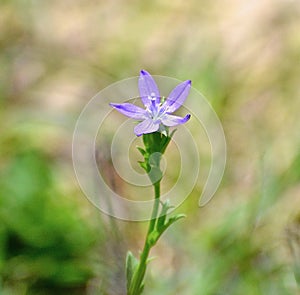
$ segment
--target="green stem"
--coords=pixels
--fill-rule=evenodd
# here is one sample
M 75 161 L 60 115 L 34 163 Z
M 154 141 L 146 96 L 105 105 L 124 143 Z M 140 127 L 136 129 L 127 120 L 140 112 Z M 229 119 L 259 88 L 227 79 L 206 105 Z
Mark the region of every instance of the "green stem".
M 140 256 L 140 260 L 138 268 L 133 277 L 129 291 L 128 295 L 139 295 L 140 290 L 142 285 L 146 270 L 148 257 L 152 246 L 149 240 L 149 237 L 155 228 L 155 224 L 156 224 L 159 207 L 160 193 L 160 181 L 153 184 L 155 196 L 154 203 L 148 230 L 143 250 Z
M 158 213 L 160 197 L 160 182 L 157 182 L 153 184 L 154 188 L 155 197 L 154 202 L 153 209 L 150 222 L 148 231 L 147 236 L 152 232 L 155 226 L 156 221 Z

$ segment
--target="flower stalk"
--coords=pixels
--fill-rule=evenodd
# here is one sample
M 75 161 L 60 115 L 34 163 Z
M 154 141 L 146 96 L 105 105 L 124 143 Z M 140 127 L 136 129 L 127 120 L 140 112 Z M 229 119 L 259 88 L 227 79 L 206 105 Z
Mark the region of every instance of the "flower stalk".
M 170 218 L 167 220 L 166 215 L 171 207 L 168 201 L 162 203 L 160 199 L 160 187 L 162 176 L 162 172 L 160 168 L 160 163 L 162 155 L 166 149 L 167 146 L 171 140 L 173 133 L 170 135 L 164 135 L 158 132 L 146 134 L 142 137 L 146 148 L 143 149 L 139 147 L 138 149 L 144 157 L 144 161 L 140 163 L 141 167 L 146 171 L 152 183 L 154 190 L 154 203 L 150 221 L 143 249 L 140 255 L 140 260 L 138 261 L 131 252 L 128 252 L 126 263 L 127 281 L 127 295 L 141 295 L 144 287 L 144 279 L 149 259 L 149 254 L 151 249 L 157 242 L 160 237 L 167 228 L 177 220 L 185 216 L 183 214 L 179 214 Z M 163 204 L 159 213 L 160 204 Z
M 150 261 L 149 256 L 151 249 L 157 242 L 166 229 L 179 219 L 186 215 L 180 214 L 167 218 L 168 211 L 172 208 L 168 200 L 165 202 L 161 202 L 160 197 L 160 186 L 163 175 L 160 166 L 161 158 L 172 138 L 174 131 L 169 135 L 169 127 L 171 127 L 183 124 L 189 120 L 191 116 L 188 113 L 184 118 L 172 114 L 181 107 L 189 93 L 191 86 L 191 80 L 185 81 L 177 85 L 166 98 L 162 97 L 155 81 L 147 71 L 141 70 L 138 84 L 141 99 L 145 109 L 139 107 L 130 103 L 124 103 L 120 104 L 112 103 L 110 105 L 119 112 L 124 115 L 133 119 L 140 121 L 134 128 L 134 133 L 138 136 L 143 136 L 144 147 L 137 147 L 144 160 L 139 162 L 140 166 L 145 170 L 154 188 L 154 202 L 150 221 L 143 249 L 138 260 L 129 250 L 126 259 L 127 295 L 138 295 L 142 294 L 144 287 L 144 280 L 148 262 Z

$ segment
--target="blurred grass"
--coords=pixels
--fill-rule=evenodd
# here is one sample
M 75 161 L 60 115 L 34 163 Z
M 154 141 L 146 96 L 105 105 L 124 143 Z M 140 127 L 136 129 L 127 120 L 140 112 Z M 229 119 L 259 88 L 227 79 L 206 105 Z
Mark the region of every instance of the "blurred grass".
M 11 0 L 0 3 L 0 263 L 0 294 L 124 294 L 123 258 L 128 246 L 137 252 L 144 237 L 145 224 L 133 224 L 110 219 L 94 209 L 85 199 L 78 187 L 71 167 L 71 147 L 72 133 L 76 119 L 85 103 L 102 88 L 120 79 L 137 75 L 141 67 L 157 74 L 192 80 L 194 86 L 206 96 L 222 120 L 228 144 L 228 162 L 222 185 L 209 205 L 201 209 L 196 206 L 200 188 L 196 189 L 179 210 L 188 214 L 187 218 L 167 233 L 153 254 L 158 257 L 151 265 L 145 294 L 297 294 L 297 280 L 299 285 L 300 180 L 299 115 L 300 6 L 298 1 L 269 0 L 248 2 L 231 0 L 225 2 L 183 1 L 178 0 L 171 2 L 160 0 L 150 2 L 134 1 L 35 1 Z

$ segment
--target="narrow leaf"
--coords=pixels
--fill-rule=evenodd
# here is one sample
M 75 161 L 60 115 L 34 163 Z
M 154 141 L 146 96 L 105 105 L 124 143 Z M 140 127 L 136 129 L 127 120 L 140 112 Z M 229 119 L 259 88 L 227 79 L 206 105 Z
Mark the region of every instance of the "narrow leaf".
M 173 224 L 173 223 L 182 218 L 186 217 L 186 215 L 184 214 L 179 214 L 177 215 L 172 217 L 160 228 L 159 237 L 158 235 L 157 240 L 159 239 L 161 235 L 165 232 L 167 228 Z
M 127 291 L 129 291 L 130 285 L 132 280 L 133 274 L 138 265 L 138 261 L 131 252 L 132 251 L 128 251 L 126 258 L 126 269 L 127 287 Z
M 160 233 L 160 231 L 163 227 L 165 224 L 165 222 L 167 215 L 168 210 L 172 208 L 173 206 L 170 205 L 170 201 L 169 200 L 165 200 L 167 201 L 163 203 L 162 206 L 161 212 L 157 222 L 157 229 Z
M 148 173 L 150 171 L 151 167 L 146 162 L 138 161 L 138 162 L 141 167 L 142 168 Z
M 144 283 L 142 283 L 139 290 L 139 295 L 142 294 L 142 293 L 144 289 Z
M 155 230 L 151 232 L 148 237 L 148 243 L 152 246 L 150 247 L 154 246 L 158 239 L 160 235 L 161 234 L 157 231 Z
M 148 258 L 146 262 L 147 264 L 151 262 L 153 260 L 157 258 L 158 257 L 152 257 Z
M 180 214 L 173 216 L 169 218 L 168 222 L 166 224 L 166 228 L 167 228 L 172 224 L 178 220 L 186 217 L 186 215 L 184 214 Z
M 144 158 L 146 154 L 146 152 L 143 148 L 139 147 L 137 147 L 138 150 L 142 155 Z

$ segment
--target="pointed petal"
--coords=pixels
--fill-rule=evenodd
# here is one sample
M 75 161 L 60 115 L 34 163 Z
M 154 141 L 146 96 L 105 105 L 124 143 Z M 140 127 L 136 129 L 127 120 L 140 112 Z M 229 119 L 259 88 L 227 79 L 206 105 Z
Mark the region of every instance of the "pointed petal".
M 175 111 L 183 104 L 189 93 L 191 86 L 191 80 L 188 80 L 181 83 L 174 88 L 169 95 L 165 103 L 164 104 L 167 110 L 167 112 L 171 113 Z
M 190 114 L 187 114 L 184 118 L 177 116 L 166 114 L 162 119 L 162 124 L 164 124 L 166 126 L 170 127 L 178 125 L 183 124 L 189 120 L 191 116 Z
M 139 80 L 138 82 L 140 95 L 143 103 L 145 107 L 149 107 L 151 104 L 151 97 L 155 99 L 155 103 L 158 104 L 160 103 L 160 95 L 159 90 L 156 83 L 152 77 L 147 71 L 143 70 L 141 70 Z
M 124 115 L 131 118 L 138 120 L 142 120 L 146 118 L 146 110 L 143 109 L 130 103 L 124 103 L 120 104 L 110 103 L 110 107 L 111 106 Z
M 142 134 L 146 134 L 150 133 L 155 132 L 159 129 L 159 122 L 153 123 L 155 122 L 151 119 L 147 119 L 135 126 L 134 131 L 134 132 L 137 136 L 141 136 Z

